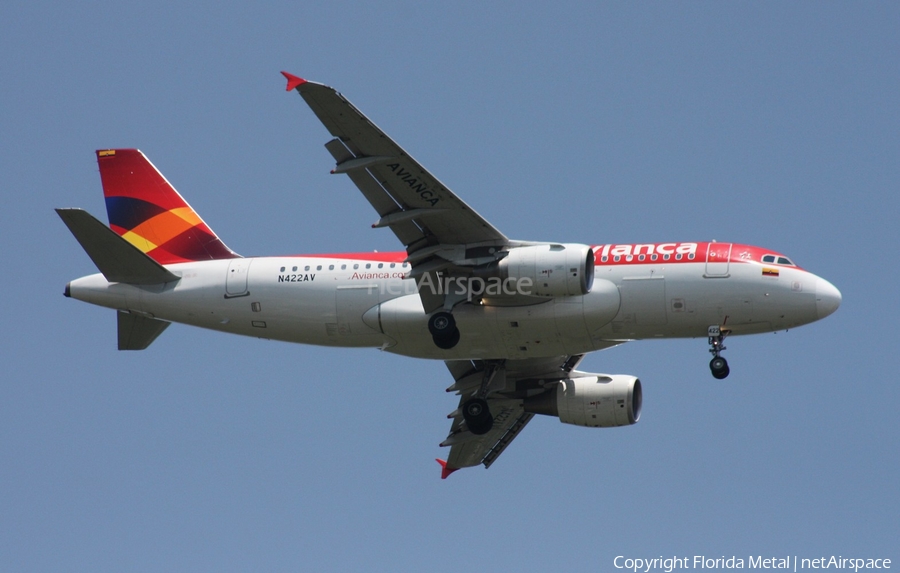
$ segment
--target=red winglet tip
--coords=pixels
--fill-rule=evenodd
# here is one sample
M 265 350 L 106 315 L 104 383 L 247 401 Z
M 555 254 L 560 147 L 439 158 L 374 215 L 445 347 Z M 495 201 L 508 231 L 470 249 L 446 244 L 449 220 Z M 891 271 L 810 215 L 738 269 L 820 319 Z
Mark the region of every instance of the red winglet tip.
M 290 91 L 307 82 L 307 80 L 298 77 L 284 71 L 280 72 L 287 80 L 287 84 L 286 91 Z
M 442 468 L 441 479 L 445 479 L 451 474 L 460 468 L 455 468 L 451 466 L 448 466 L 446 461 L 441 459 L 435 459 L 440 464 Z

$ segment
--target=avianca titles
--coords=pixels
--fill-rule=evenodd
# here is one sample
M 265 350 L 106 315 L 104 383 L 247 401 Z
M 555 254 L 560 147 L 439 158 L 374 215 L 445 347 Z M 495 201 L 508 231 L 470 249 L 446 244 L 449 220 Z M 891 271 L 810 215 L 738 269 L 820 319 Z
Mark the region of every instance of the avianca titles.
M 446 459 L 439 459 L 443 478 L 461 467 L 490 466 L 535 415 L 555 416 L 563 423 L 593 427 L 626 426 L 639 421 L 643 388 L 637 376 L 584 372 L 577 367 L 587 353 L 642 339 L 707 338 L 712 376 L 722 379 L 731 371 L 722 354 L 726 337 L 779 331 L 814 322 L 836 312 L 842 294 L 828 281 L 804 269 L 777 250 L 727 242 L 610 243 L 596 244 L 552 243 L 509 239 L 460 199 L 334 89 L 284 72 L 290 90 L 296 90 L 333 137 L 324 145 L 335 161 L 334 174 L 347 174 L 379 216 L 373 227 L 390 229 L 405 249 L 388 253 L 315 254 L 273 257 L 241 257 L 225 244 L 138 149 L 109 149 L 96 152 L 110 226 L 79 209 L 57 209 L 59 215 L 101 272 L 71 281 L 64 290 L 67 296 L 117 311 L 119 350 L 144 350 L 173 322 L 242 335 L 316 345 L 377 348 L 402 355 L 444 361 L 452 380 L 447 390 L 459 396 L 448 435 L 439 445 L 450 448 Z

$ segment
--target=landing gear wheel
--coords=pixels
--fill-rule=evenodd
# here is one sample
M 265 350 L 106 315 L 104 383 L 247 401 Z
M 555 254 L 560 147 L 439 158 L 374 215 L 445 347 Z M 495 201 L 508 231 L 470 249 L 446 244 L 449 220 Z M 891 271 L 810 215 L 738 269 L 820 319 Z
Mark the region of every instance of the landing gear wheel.
M 456 329 L 455 319 L 451 313 L 441 311 L 434 314 L 428 319 L 428 327 L 429 331 L 433 337 L 437 337 L 446 336 Z
M 730 370 L 726 360 L 718 355 L 712 359 L 709 364 L 713 377 L 720 380 L 725 378 L 730 374 Z
M 433 340 L 436 346 L 442 349 L 447 350 L 451 349 L 457 345 L 460 339 L 460 333 L 458 329 L 455 328 L 451 333 L 439 336 L 433 336 Z
M 493 425 L 493 417 L 490 412 L 486 400 L 479 398 L 474 398 L 465 402 L 462 407 L 462 411 L 463 417 L 470 431 L 476 435 L 482 435 L 490 431 Z
M 433 338 L 434 343 L 437 347 L 447 350 L 456 346 L 460 339 L 460 332 L 456 326 L 455 319 L 451 313 L 441 311 L 434 314 L 428 319 L 428 328 Z

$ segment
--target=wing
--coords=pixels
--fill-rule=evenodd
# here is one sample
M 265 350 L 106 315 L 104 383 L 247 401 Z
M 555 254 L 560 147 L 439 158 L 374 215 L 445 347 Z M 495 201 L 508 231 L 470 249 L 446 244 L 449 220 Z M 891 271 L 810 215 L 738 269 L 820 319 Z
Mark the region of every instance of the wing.
M 446 477 L 457 469 L 483 464 L 486 468 L 490 466 L 535 415 L 524 411 L 522 401 L 526 397 L 543 393 L 568 375 L 582 361 L 584 354 L 537 359 L 490 361 L 446 361 L 447 366 L 456 381 L 446 391 L 460 394 L 459 407 L 447 417 L 453 419 L 449 436 L 439 445 L 451 448 L 447 461 L 438 460 L 443 466 L 442 477 Z M 464 403 L 478 394 L 482 390 L 482 386 L 486 386 L 485 398 L 494 421 L 492 429 L 482 435 L 476 435 L 469 431 L 461 413 Z
M 389 227 L 406 247 L 414 278 L 419 279 L 426 274 L 439 272 L 454 266 L 471 266 L 494 260 L 493 254 L 511 243 L 506 236 L 489 223 L 438 180 L 333 88 L 281 72 L 288 79 L 287 90 L 296 89 L 334 138 L 325 145 L 336 161 L 336 166 L 331 173 L 346 173 L 381 217 L 372 227 Z M 430 313 L 443 303 L 443 299 L 422 294 L 425 311 Z
M 411 253 L 433 245 L 460 245 L 483 244 L 503 246 L 508 243 L 507 238 L 454 194 L 333 88 L 309 81 L 293 85 L 335 139 L 325 145 L 338 163 L 332 173 L 347 173 L 382 218 L 372 226 L 390 227 Z M 290 80 L 292 76 L 282 72 Z

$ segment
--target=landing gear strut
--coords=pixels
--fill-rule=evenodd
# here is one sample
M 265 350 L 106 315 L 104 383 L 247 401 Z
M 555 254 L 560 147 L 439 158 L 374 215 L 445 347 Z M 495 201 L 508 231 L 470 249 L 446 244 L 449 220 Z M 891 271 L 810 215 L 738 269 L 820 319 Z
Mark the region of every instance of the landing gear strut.
M 722 344 L 729 331 L 718 326 L 710 326 L 708 330 L 708 341 L 711 347 L 709 351 L 713 356 L 709 364 L 711 372 L 714 378 L 719 379 L 724 379 L 729 375 L 730 371 L 727 361 L 719 353 L 727 348 Z
M 451 313 L 442 311 L 434 314 L 428 319 L 428 328 L 433 338 L 435 345 L 442 349 L 451 349 L 460 341 L 460 332 L 456 326 L 455 319 Z

